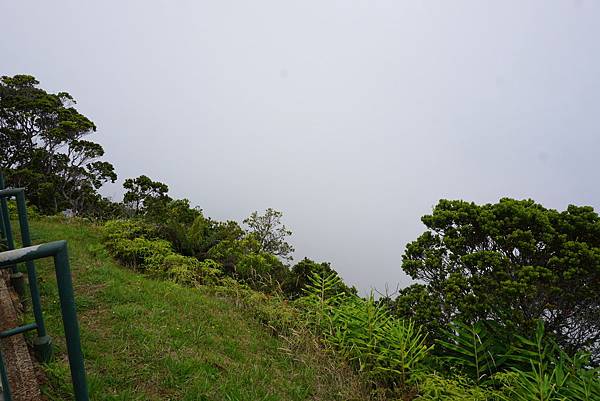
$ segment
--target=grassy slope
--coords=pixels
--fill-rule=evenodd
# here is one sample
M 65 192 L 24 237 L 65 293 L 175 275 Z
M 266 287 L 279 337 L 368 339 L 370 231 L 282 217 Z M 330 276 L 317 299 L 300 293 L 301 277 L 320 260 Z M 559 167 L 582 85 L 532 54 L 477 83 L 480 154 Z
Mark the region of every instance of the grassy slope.
M 119 266 L 105 252 L 101 245 L 99 230 L 90 226 L 41 220 L 31 222 L 35 242 L 63 239 L 68 240 L 91 398 L 95 400 L 240 400 L 348 400 L 360 398 L 360 383 L 348 373 L 325 371 L 324 357 L 309 353 L 292 357 L 279 350 L 286 345 L 282 339 L 271 336 L 259 323 L 248 317 L 230 301 L 210 295 L 207 290 L 184 288 L 172 283 L 149 279 Z M 48 329 L 56 344 L 58 359 L 45 367 L 48 381 L 45 391 L 50 399 L 69 399 L 71 391 L 59 310 L 53 272 L 49 261 L 38 264 Z

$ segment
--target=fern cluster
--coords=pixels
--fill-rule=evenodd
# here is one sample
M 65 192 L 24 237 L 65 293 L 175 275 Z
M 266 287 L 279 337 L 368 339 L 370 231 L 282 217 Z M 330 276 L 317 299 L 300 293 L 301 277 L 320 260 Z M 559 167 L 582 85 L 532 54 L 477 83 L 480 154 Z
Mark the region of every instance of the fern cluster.
M 356 295 L 338 291 L 340 278 L 335 274 L 320 274 L 315 272 L 309 278 L 304 297 L 297 301 L 314 331 L 323 338 L 324 342 L 372 381 L 374 388 L 387 390 L 387 399 L 394 397 L 423 400 L 540 401 L 600 401 L 600 371 L 589 367 L 589 357 L 581 352 L 571 358 L 559 348 L 545 332 L 543 322 L 539 323 L 532 339 L 507 335 L 494 321 L 481 321 L 471 324 L 455 321 L 448 326 L 443 339 L 436 340 L 435 345 L 429 345 L 425 334 L 414 322 L 393 316 L 385 305 L 376 301 L 373 297 L 361 298 Z
M 342 355 L 376 384 L 408 393 L 416 384 L 416 379 L 423 368 L 423 363 L 432 347 L 426 344 L 426 336 L 411 322 L 394 318 L 384 306 L 376 302 L 372 296 L 364 299 L 352 294 L 335 292 L 335 288 L 340 288 L 339 277 L 334 274 L 322 275 L 316 272 L 309 277 L 309 283 L 305 290 L 306 296 L 300 299 L 309 320 L 328 345 Z

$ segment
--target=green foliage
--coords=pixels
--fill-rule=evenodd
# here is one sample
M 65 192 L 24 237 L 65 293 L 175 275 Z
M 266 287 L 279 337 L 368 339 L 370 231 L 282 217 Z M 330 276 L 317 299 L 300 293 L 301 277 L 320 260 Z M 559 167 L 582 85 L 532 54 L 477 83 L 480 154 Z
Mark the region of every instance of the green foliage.
M 464 376 L 456 375 L 452 377 L 445 377 L 434 373 L 430 373 L 419 377 L 419 395 L 417 400 L 422 401 L 500 401 L 505 389 L 496 389 L 484 386 L 474 385 L 472 381 Z
M 198 259 L 178 254 L 174 252 L 170 243 L 166 240 L 155 238 L 156 232 L 150 225 L 140 220 L 118 220 L 107 222 L 104 227 L 104 239 L 107 250 L 116 258 L 123 263 L 136 269 L 174 281 L 181 284 L 193 286 L 208 284 L 217 284 L 222 273 L 219 264 L 212 260 L 199 261 Z
M 280 292 L 288 277 L 289 271 L 285 265 L 275 256 L 266 252 L 260 251 L 260 245 L 256 239 L 252 236 L 247 236 L 240 239 L 223 240 L 213 247 L 207 252 L 207 256 L 219 262 L 223 267 L 226 273 L 243 283 L 247 284 L 254 289 L 266 292 Z
M 375 369 L 376 372 L 380 372 L 388 382 L 391 382 L 403 388 L 410 383 L 415 383 L 418 376 L 424 368 L 423 365 L 432 347 L 425 344 L 426 336 L 422 333 L 421 328 L 416 326 L 413 322 L 406 320 L 392 318 L 388 323 L 380 332 L 381 338 L 381 345 L 378 351 L 378 364 Z
M 543 322 L 539 321 L 536 328 L 534 339 L 529 339 L 519 336 L 518 343 L 511 352 L 510 358 L 524 367 L 513 367 L 511 374 L 501 376 L 508 386 L 508 394 L 503 396 L 503 400 L 526 401 L 540 400 L 547 401 L 571 400 L 576 401 L 588 401 L 600 399 L 600 370 L 589 368 L 589 355 L 582 353 L 578 353 L 572 358 L 559 348 L 557 344 L 546 335 Z
M 379 306 L 370 298 L 366 300 L 356 297 L 352 297 L 331 309 L 331 331 L 327 338 L 329 342 L 339 349 L 349 360 L 356 363 L 360 371 L 377 372 L 379 358 L 378 351 L 382 345 L 383 339 L 382 332 L 387 328 L 391 317 L 383 307 Z
M 132 239 L 121 238 L 106 247 L 112 252 L 113 256 L 126 265 L 131 266 L 140 270 L 145 270 L 148 266 L 150 261 L 173 253 L 171 245 L 168 241 L 157 239 L 148 239 L 139 237 Z
M 395 300 L 391 301 L 389 306 L 392 312 L 397 316 L 410 319 L 420 326 L 425 328 L 429 334 L 430 340 L 438 338 L 444 338 L 444 330 L 447 326 L 449 317 L 445 315 L 443 310 L 440 306 L 440 299 L 426 285 L 420 284 L 413 284 L 401 290 Z
M 303 290 L 306 295 L 298 300 L 297 304 L 301 306 L 306 312 L 309 320 L 317 329 L 317 333 L 325 332 L 330 334 L 332 328 L 330 319 L 330 315 L 335 305 L 338 305 L 346 295 L 338 290 L 342 282 L 338 275 L 333 272 L 321 274 L 317 270 L 309 275 L 309 282 Z
M 439 339 L 435 342 L 444 350 L 441 359 L 454 369 L 458 369 L 477 384 L 489 384 L 494 375 L 503 365 L 507 348 L 493 331 L 489 330 L 489 326 L 493 322 L 478 322 L 474 324 L 467 324 L 456 321 L 450 324 L 444 341 Z
M 123 198 L 123 203 L 131 210 L 133 215 L 145 212 L 146 208 L 152 208 L 154 203 L 168 202 L 171 199 L 166 195 L 168 191 L 168 187 L 166 184 L 156 181 L 154 181 L 145 175 L 142 175 L 134 179 L 130 178 L 125 180 L 123 186 L 126 191 Z
M 249 314 L 271 330 L 274 335 L 283 336 L 291 334 L 298 330 L 303 331 L 304 327 L 304 323 L 301 318 L 299 310 L 289 304 L 283 299 L 276 294 L 272 295 L 256 291 L 246 285 L 229 278 L 221 280 L 219 285 L 212 287 L 212 291 L 218 295 L 227 297 L 234 300 L 237 306 L 244 308 Z
M 31 222 L 32 231 L 39 241 L 68 240 L 76 291 L 77 306 L 91 400 L 99 401 L 118 400 L 138 401 L 177 400 L 231 401 L 235 400 L 320 401 L 364 401 L 369 397 L 358 377 L 332 356 L 317 347 L 314 337 L 304 331 L 284 336 L 283 326 L 302 321 L 297 313 L 279 299 L 231 285 L 189 288 L 169 281 L 151 279 L 118 265 L 105 251 L 101 244 L 100 231 L 93 225 L 72 218 L 67 225 L 64 219 L 45 218 Z M 56 359 L 39 367 L 46 374 L 42 389 L 47 400 L 72 400 L 71 380 L 66 353 L 61 314 L 51 260 L 42 260 L 38 270 L 46 325 L 54 340 Z M 283 330 L 270 331 L 277 326 Z M 268 328 L 258 323 L 259 318 Z
M 112 220 L 105 223 L 103 233 L 108 246 L 111 246 L 111 243 L 122 238 L 128 239 L 132 239 L 140 237 L 147 238 L 157 238 L 157 234 L 154 227 L 141 220 L 125 219 L 119 220 Z
M 572 355 L 577 349 L 588 349 L 598 358 L 600 340 L 600 255 L 600 218 L 591 207 L 570 206 L 563 212 L 547 209 L 530 200 L 501 199 L 498 203 L 479 206 L 469 202 L 441 200 L 431 214 L 421 218 L 428 230 L 406 247 L 402 267 L 413 279 L 425 282 L 404 292 L 400 302 L 408 302 L 408 306 L 398 306 L 397 311 L 417 320 L 424 323 L 439 315 L 441 324 L 429 323 L 427 329 L 440 338 L 440 328 L 451 321 L 459 319 L 465 321 L 493 320 L 510 330 L 525 334 L 534 329 L 536 320 L 543 319 L 559 343 Z M 418 304 L 419 299 L 426 301 L 410 313 L 410 305 Z
M 208 258 L 208 251 L 222 241 L 233 241 L 241 239 L 244 233 L 240 226 L 234 221 L 219 222 L 205 217 L 201 214 L 199 214 L 188 229 L 185 237 L 186 239 L 182 244 L 180 252 L 187 255 L 195 256 L 200 259 Z
M 330 263 L 325 262 L 321 263 L 317 263 L 307 258 L 304 258 L 293 266 L 285 284 L 285 292 L 291 299 L 295 299 L 303 295 L 305 287 L 310 284 L 310 278 L 313 273 L 317 273 L 321 276 L 326 276 L 333 272 L 337 277 L 338 275 L 336 271 L 331 267 Z M 346 294 L 357 293 L 355 288 L 349 288 L 341 279 L 337 281 L 336 287 L 331 291 L 338 293 L 348 293 Z
M 269 207 L 262 216 L 255 211 L 243 222 L 249 226 L 251 235 L 258 241 L 261 251 L 272 254 L 286 260 L 290 260 L 294 249 L 291 245 L 287 243 L 286 238 L 292 234 L 281 222 L 282 213 Z
M 248 284 L 254 289 L 265 292 L 282 291 L 282 284 L 287 280 L 288 269 L 277 257 L 269 253 L 262 252 L 256 253 L 249 253 L 242 255 L 236 264 L 236 272 L 235 277 L 241 281 Z
M 409 391 L 423 367 L 423 363 L 431 348 L 425 344 L 426 337 L 413 322 L 397 319 L 390 315 L 386 307 L 375 302 L 373 298 L 363 299 L 353 294 L 336 292 L 342 282 L 335 272 L 323 275 L 313 272 L 309 278 L 310 282 L 306 288 L 306 296 L 298 300 L 298 304 L 304 306 L 312 323 L 321 333 L 330 345 L 376 383 L 385 385 L 396 390 Z
M 201 262 L 195 258 L 173 253 L 169 253 L 164 256 L 164 254 L 155 254 L 150 257 L 148 261 L 148 271 L 168 280 L 171 280 L 177 283 L 190 286 L 206 285 L 217 284 L 222 273 L 220 269 L 220 265 L 215 261 L 208 259 Z
M 75 101 L 72 96 L 65 92 L 55 94 L 49 93 L 38 87 L 39 82 L 33 76 L 23 75 L 16 75 L 12 77 L 4 76 L 0 78 L 0 160 L 0 169 L 6 171 L 9 186 L 24 187 L 28 190 L 28 199 L 44 213 L 56 213 L 69 207 L 77 214 L 97 213 L 101 198 L 97 192 L 104 182 L 115 181 L 117 177 L 111 164 L 99 159 L 104 156 L 103 146 L 85 139 L 96 131 L 95 124 L 74 108 Z
M 124 186 L 128 190 L 124 198 L 125 204 L 138 215 L 137 227 L 125 227 L 131 235 L 130 242 L 121 240 L 107 246 L 115 248 L 113 253 L 125 263 L 137 266 L 142 265 L 149 254 L 165 252 L 165 244 L 154 240 L 162 239 L 171 245 L 172 251 L 196 259 L 201 262 L 209 259 L 220 265 L 223 272 L 256 290 L 271 293 L 275 292 L 298 293 L 310 269 L 303 269 L 301 263 L 294 281 L 289 269 L 282 261 L 291 249 L 282 239 L 290 233 L 280 223 L 281 213 L 269 209 L 264 216 L 259 216 L 255 213 L 246 221 L 253 231 L 247 234 L 235 221 L 220 222 L 204 217 L 200 209 L 191 207 L 187 199 L 172 200 L 166 195 L 168 187 L 145 176 L 141 176 L 135 179 L 128 179 Z M 114 227 L 109 224 L 106 230 L 119 238 L 122 227 Z M 327 264 L 322 265 L 332 271 Z M 111 234 L 106 234 L 109 241 Z M 156 252 L 151 247 L 157 247 Z

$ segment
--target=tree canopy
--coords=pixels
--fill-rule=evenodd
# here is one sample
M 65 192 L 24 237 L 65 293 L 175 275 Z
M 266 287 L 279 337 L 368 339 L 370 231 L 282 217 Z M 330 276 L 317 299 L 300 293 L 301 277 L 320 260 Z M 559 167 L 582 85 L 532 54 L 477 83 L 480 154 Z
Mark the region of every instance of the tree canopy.
M 563 212 L 545 208 L 531 200 L 516 200 L 505 198 L 494 204 L 479 205 L 457 200 L 441 200 L 430 214 L 421 219 L 428 229 L 413 242 L 409 243 L 403 256 L 402 269 L 420 283 L 410 286 L 403 291 L 397 301 L 400 314 L 413 317 L 435 332 L 440 326 L 456 319 L 468 322 L 490 319 L 522 333 L 532 332 L 538 319 L 545 320 L 547 328 L 567 350 L 590 349 L 598 356 L 600 337 L 600 227 L 600 216 L 590 207 L 570 206 Z
M 29 199 L 44 212 L 56 212 L 68 208 L 78 213 L 88 210 L 102 199 L 96 191 L 107 181 L 115 181 L 117 177 L 112 164 L 100 159 L 104 154 L 103 146 L 85 139 L 96 131 L 96 125 L 72 106 L 76 103 L 72 96 L 66 92 L 49 93 L 38 87 L 39 82 L 33 77 L 28 75 L 16 75 L 12 77 L 4 76 L 0 79 L 0 150 L 0 169 L 7 171 L 9 184 L 28 188 Z
M 135 214 L 145 211 L 145 208 L 150 207 L 152 202 L 165 202 L 171 199 L 167 195 L 169 190 L 168 185 L 158 181 L 154 181 L 145 175 L 141 175 L 136 178 L 129 178 L 125 180 L 123 186 L 126 191 L 123 198 L 123 203 Z
M 248 218 L 244 220 L 244 223 L 249 226 L 250 231 L 260 245 L 261 251 L 270 253 L 285 260 L 291 260 L 291 254 L 295 250 L 285 239 L 293 233 L 281 223 L 282 213 L 269 207 L 263 215 L 259 215 L 255 210 Z

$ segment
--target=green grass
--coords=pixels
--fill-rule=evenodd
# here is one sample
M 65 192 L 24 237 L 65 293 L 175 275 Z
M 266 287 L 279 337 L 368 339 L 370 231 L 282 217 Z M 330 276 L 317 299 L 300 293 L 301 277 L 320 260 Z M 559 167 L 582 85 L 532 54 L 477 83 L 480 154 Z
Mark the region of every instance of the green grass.
M 282 351 L 287 344 L 284 338 L 276 337 L 228 298 L 211 295 L 215 292 L 205 288 L 185 288 L 173 283 L 151 279 L 120 266 L 108 256 L 101 244 L 100 229 L 81 223 L 67 223 L 56 220 L 43 219 L 30 222 L 35 243 L 61 239 L 68 240 L 76 299 L 91 400 L 167 400 L 210 401 L 349 400 L 364 399 L 364 387 L 352 373 L 316 347 L 303 349 L 294 354 Z M 44 366 L 47 380 L 43 390 L 50 400 L 71 399 L 71 387 L 53 270 L 49 260 L 38 263 L 43 306 L 49 332 L 55 343 L 55 360 Z

